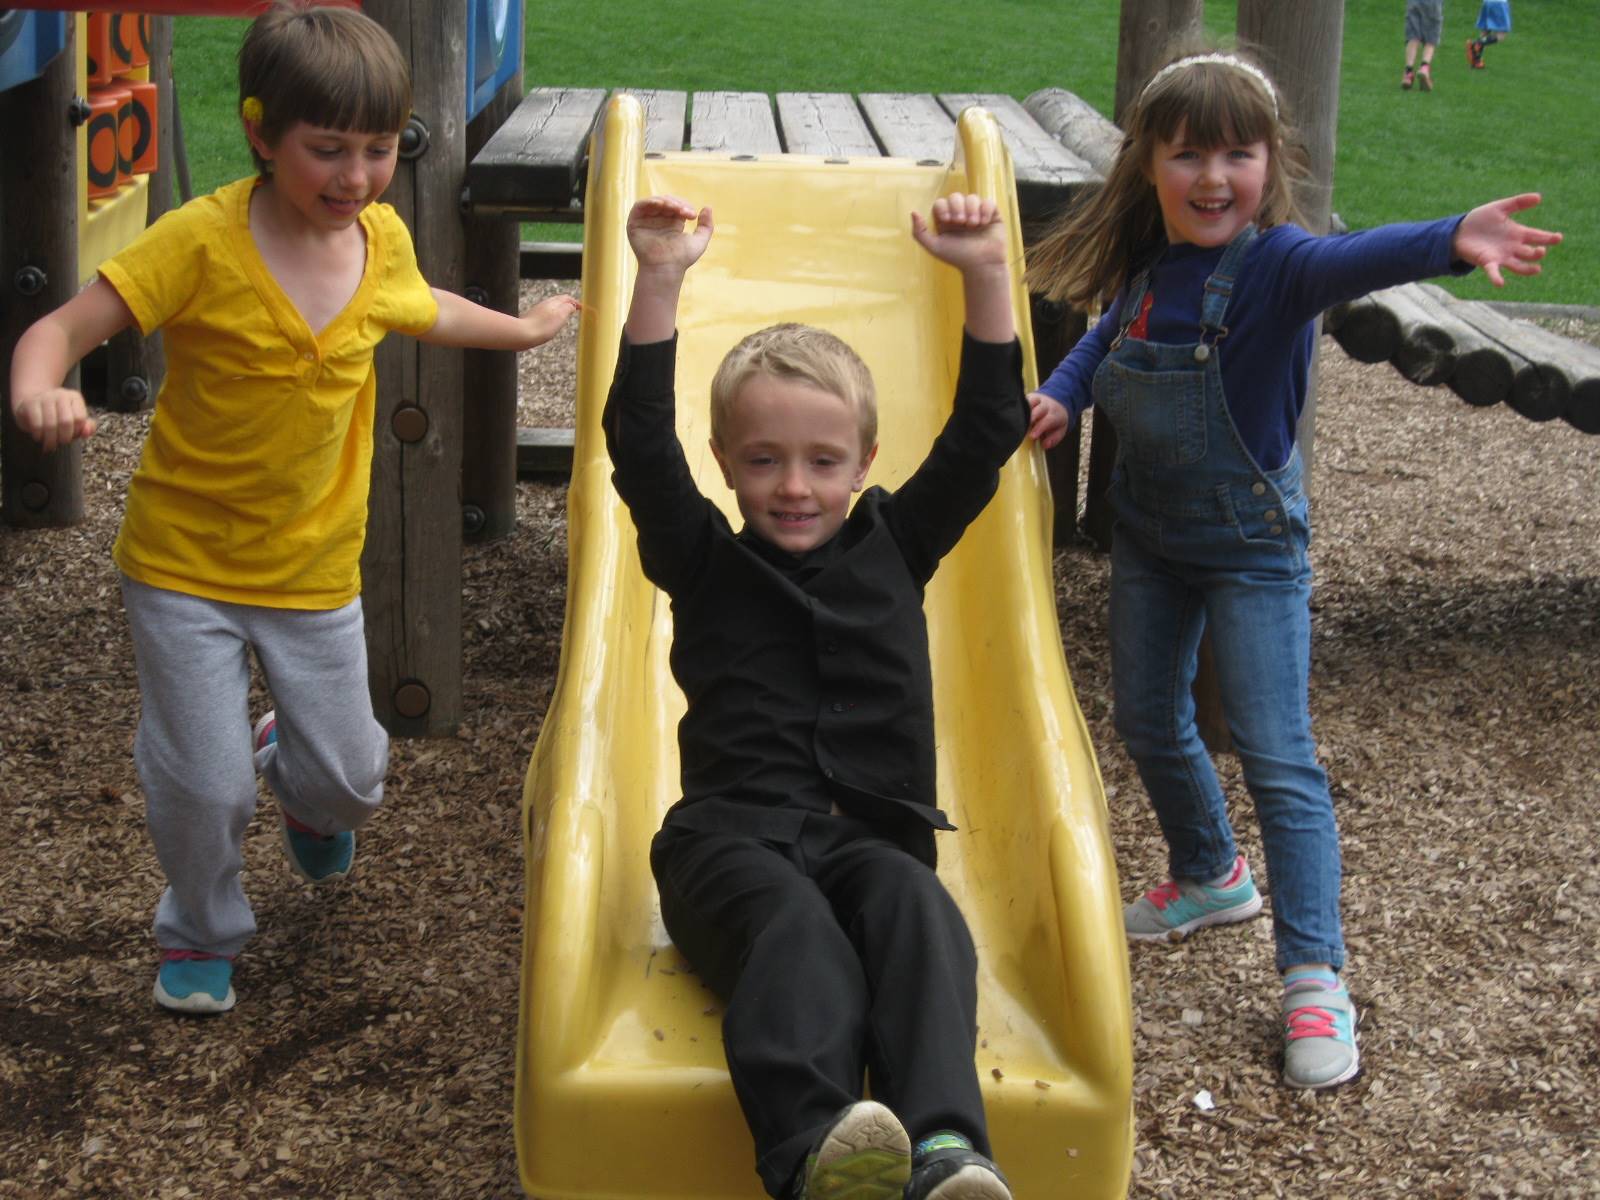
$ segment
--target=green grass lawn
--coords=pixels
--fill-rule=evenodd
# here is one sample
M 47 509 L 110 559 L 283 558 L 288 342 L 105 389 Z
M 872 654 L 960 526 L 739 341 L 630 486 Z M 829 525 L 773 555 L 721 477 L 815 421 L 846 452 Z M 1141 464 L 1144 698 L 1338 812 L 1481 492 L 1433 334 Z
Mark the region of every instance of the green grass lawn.
M 1600 87 L 1593 65 L 1600 46 L 1600 11 L 1592 0 L 1516 0 L 1512 38 L 1490 50 L 1486 71 L 1468 71 L 1463 47 L 1477 12 L 1477 0 L 1451 0 L 1435 65 L 1436 91 L 1401 91 L 1404 5 L 1397 0 L 1346 0 L 1334 207 L 1352 228 L 1448 214 L 1497 196 L 1536 189 L 1546 198 L 1530 221 L 1566 232 L 1545 277 L 1513 280 L 1500 294 L 1479 274 L 1445 283 L 1459 295 L 1600 305 L 1600 189 L 1593 180 Z M 812 0 L 799 8 L 769 0 L 605 0 L 532 0 L 527 9 L 527 78 L 531 84 L 776 91 L 995 91 L 1022 98 L 1044 86 L 1063 86 L 1108 113 L 1114 90 L 1119 4 L 1114 1 L 993 0 L 981 5 L 931 7 L 905 0 Z M 235 115 L 234 57 L 245 23 L 230 18 L 179 18 L 176 63 L 194 186 L 206 191 L 251 169 Z M 1234 0 L 1210 0 L 1206 24 L 1215 37 L 1231 35 L 1237 11 Z

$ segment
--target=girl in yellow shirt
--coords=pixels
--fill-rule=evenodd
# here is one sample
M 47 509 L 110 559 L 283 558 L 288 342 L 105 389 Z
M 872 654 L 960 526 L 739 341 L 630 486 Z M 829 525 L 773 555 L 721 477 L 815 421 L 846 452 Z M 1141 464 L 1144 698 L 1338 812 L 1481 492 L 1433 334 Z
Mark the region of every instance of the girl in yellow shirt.
M 161 956 L 154 991 L 158 1004 L 183 1012 L 220 1012 L 233 1007 L 232 961 L 256 928 L 239 879 L 244 831 L 254 813 L 257 770 L 278 798 L 290 867 L 314 884 L 343 878 L 353 862 L 354 832 L 380 803 L 389 742 L 371 710 L 359 594 L 375 399 L 373 348 L 392 329 L 436 344 L 517 351 L 543 344 L 577 311 L 574 298 L 559 295 L 514 318 L 429 286 L 419 273 L 408 231 L 390 206 L 376 203 L 394 175 L 397 143 L 411 103 L 407 63 L 386 31 L 358 11 L 280 0 L 249 29 L 240 53 L 241 118 L 259 172 L 166 215 L 105 265 L 89 288 L 27 330 L 14 351 L 11 392 L 17 424 L 49 450 L 94 433 L 82 395 L 60 383 L 84 353 L 129 325 L 166 331 L 168 367 L 115 548 L 139 671 L 142 712 L 134 749 L 153 842 L 168 882 L 153 923 Z M 277 706 L 251 730 L 247 706 L 249 649 L 254 648 Z

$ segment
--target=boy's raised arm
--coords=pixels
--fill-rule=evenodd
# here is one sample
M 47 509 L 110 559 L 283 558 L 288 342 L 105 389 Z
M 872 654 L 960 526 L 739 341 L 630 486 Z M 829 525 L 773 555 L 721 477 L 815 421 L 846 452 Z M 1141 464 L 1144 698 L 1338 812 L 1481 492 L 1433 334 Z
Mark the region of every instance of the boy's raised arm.
M 668 340 L 675 334 L 678 299 L 686 272 L 702 255 L 713 233 L 713 217 L 709 207 L 698 209 L 677 197 L 655 196 L 637 201 L 628 215 L 627 234 L 639 266 L 625 328 L 627 339 L 635 345 Z M 683 228 L 688 220 L 695 220 L 693 231 Z
M 995 201 L 970 194 L 956 193 L 934 200 L 931 227 L 915 211 L 911 217 L 913 237 L 935 257 L 959 269 L 963 279 L 967 332 L 978 341 L 1005 343 L 1016 337 L 1011 300 L 1011 284 L 1007 260 L 1010 245 Z

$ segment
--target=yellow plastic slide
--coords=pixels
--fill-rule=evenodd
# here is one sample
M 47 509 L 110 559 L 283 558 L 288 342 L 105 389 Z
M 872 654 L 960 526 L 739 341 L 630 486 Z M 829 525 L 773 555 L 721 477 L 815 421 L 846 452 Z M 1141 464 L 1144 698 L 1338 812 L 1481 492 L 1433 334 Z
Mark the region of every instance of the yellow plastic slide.
M 686 283 L 680 310 L 679 432 L 702 489 L 738 518 L 707 447 L 709 379 L 721 357 L 747 331 L 785 319 L 813 323 L 838 333 L 864 356 L 879 386 L 881 450 L 868 480 L 893 489 L 920 461 L 950 409 L 964 312 L 957 273 L 928 256 L 909 236 L 909 216 L 953 188 L 1002 197 L 1020 272 L 1021 249 L 1010 161 L 992 117 L 975 108 L 961 116 L 954 166 L 929 167 L 891 158 L 839 163 L 795 155 L 746 162 L 705 152 L 645 153 L 639 102 L 613 97 L 593 144 L 587 194 L 576 444 L 570 495 L 568 603 L 560 677 L 525 781 L 526 917 L 516 1082 L 516 1135 L 523 1188 L 539 1200 L 753 1200 L 761 1195 L 750 1139 L 727 1077 L 720 1039 L 720 1005 L 673 949 L 661 923 L 647 849 L 666 809 L 679 798 L 676 729 L 684 701 L 667 668 L 671 628 L 667 601 L 640 573 L 631 518 L 613 490 L 600 421 L 634 276 L 624 220 L 636 197 L 667 192 L 714 208 L 716 236 Z M 936 698 L 940 802 L 960 832 L 939 835 L 940 874 L 969 920 L 980 957 L 978 1058 L 996 1156 L 1020 1200 L 1094 1200 L 1125 1195 L 1131 1158 L 1131 1044 L 1128 969 L 1101 780 L 1060 647 L 1052 580 L 1049 494 L 1042 459 L 1030 443 L 1005 469 L 997 496 L 937 572 L 926 599 Z M 1014 285 L 1027 364 L 1033 361 L 1021 278 Z

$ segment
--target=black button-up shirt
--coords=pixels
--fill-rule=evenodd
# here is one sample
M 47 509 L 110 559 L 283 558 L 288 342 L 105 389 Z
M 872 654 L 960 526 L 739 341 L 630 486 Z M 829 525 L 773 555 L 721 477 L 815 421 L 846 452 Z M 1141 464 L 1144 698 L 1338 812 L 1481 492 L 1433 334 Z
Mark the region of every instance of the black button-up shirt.
M 1029 411 L 1021 385 L 1019 343 L 984 343 L 965 337 L 953 411 L 922 464 L 893 494 L 876 486 L 864 491 L 835 537 L 801 556 L 792 555 L 745 529 L 736 535 L 722 513 L 696 487 L 674 428 L 675 339 L 632 347 L 624 337 L 603 420 L 616 488 L 634 517 L 643 572 L 670 597 L 674 626 L 671 668 L 688 701 L 678 732 L 683 799 L 668 813 L 667 824 L 787 842 L 797 840 L 807 812 L 841 810 L 902 830 L 918 857 L 933 862 L 932 828 L 953 828 L 937 806 L 932 691 L 923 592 L 938 563 L 993 496 L 1001 468 L 1025 435 Z

